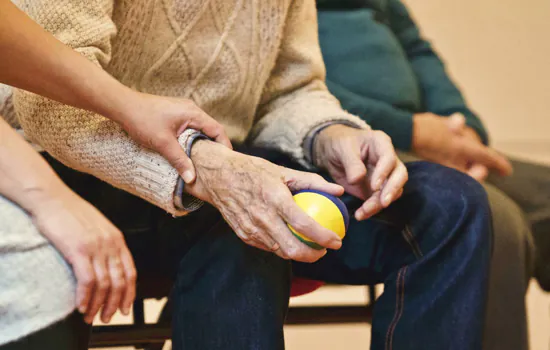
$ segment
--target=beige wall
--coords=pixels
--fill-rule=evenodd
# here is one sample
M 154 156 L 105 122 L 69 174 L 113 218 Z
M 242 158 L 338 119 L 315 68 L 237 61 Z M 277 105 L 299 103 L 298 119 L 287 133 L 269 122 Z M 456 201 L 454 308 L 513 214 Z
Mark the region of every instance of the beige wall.
M 549 140 L 550 124 L 550 0 L 519 1 L 513 0 L 405 0 L 423 29 L 424 34 L 433 42 L 448 64 L 450 71 L 463 88 L 469 102 L 480 114 L 490 129 L 493 139 L 499 143 L 517 140 Z

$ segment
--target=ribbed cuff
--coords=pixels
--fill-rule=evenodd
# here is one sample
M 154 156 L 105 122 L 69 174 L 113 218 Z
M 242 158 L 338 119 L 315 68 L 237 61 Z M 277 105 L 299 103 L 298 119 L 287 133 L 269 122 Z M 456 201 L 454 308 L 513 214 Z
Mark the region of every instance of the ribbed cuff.
M 344 112 L 344 114 L 339 116 L 321 118 L 318 123 L 308 128 L 306 132 L 302 131 L 297 134 L 299 140 L 301 135 L 302 142 L 298 152 L 284 152 L 290 154 L 303 166 L 311 170 L 316 170 L 316 166 L 313 162 L 313 146 L 315 137 L 325 128 L 332 125 L 339 124 L 349 126 L 358 129 L 370 129 L 370 127 L 362 120 L 360 118 Z
M 188 203 L 189 206 L 175 206 L 176 201 L 175 197 L 179 175 L 176 170 L 169 163 L 165 158 L 155 152 L 143 149 L 138 155 L 135 160 L 135 165 L 133 181 L 133 185 L 141 197 L 158 206 L 175 216 L 183 216 L 200 207 L 199 203 L 195 200 L 184 198 L 179 199 L 180 203 Z M 201 134 L 197 131 L 192 129 L 188 129 L 178 137 L 179 143 L 186 152 L 190 139 L 193 139 L 194 134 Z M 191 196 L 186 193 L 185 196 Z
M 316 167 L 314 160 L 315 160 L 315 152 L 314 145 L 316 137 L 325 129 L 330 126 L 335 125 L 343 125 L 348 126 L 354 128 L 360 128 L 355 124 L 347 120 L 332 120 L 334 121 L 329 121 L 321 124 L 311 130 L 307 135 L 303 143 L 304 157 L 306 161 Z
M 191 212 L 199 209 L 204 205 L 203 201 L 185 192 L 185 183 L 183 179 L 179 177 L 177 182 L 176 187 L 174 194 L 174 205 L 177 209 L 186 211 Z M 191 152 L 193 144 L 197 141 L 202 139 L 211 140 L 207 136 L 203 134 L 192 129 L 188 129 L 182 134 L 183 138 L 181 136 L 180 138 L 183 143 L 183 146 L 189 158 L 191 157 Z

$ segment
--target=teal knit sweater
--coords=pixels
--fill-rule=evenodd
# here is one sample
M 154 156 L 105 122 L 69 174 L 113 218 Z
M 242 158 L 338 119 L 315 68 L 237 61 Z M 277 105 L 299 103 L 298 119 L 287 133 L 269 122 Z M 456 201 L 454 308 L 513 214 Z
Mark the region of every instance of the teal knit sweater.
M 419 30 L 402 2 L 398 0 L 318 0 L 320 42 L 327 69 L 327 84 L 330 90 L 348 111 L 361 117 L 375 129 L 380 129 L 389 134 L 398 149 L 407 150 L 411 149 L 412 133 L 412 117 L 414 113 L 429 112 L 444 116 L 459 112 L 466 117 L 467 125 L 473 128 L 481 137 L 484 142 L 488 143 L 488 137 L 482 123 L 473 111 L 468 108 L 461 93 L 445 71 L 444 65 L 429 43 L 420 36 Z

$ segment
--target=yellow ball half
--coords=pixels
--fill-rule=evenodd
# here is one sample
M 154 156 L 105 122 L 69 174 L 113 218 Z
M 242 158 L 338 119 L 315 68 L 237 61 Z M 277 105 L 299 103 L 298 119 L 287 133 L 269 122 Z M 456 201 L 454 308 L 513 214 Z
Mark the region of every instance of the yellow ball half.
M 298 206 L 322 226 L 336 233 L 341 239 L 345 236 L 349 222 L 349 215 L 345 204 L 338 198 L 329 194 L 313 190 L 303 190 L 294 194 L 294 199 Z M 315 249 L 322 249 L 324 248 L 297 231 L 290 225 L 288 225 L 293 234 L 302 242 Z

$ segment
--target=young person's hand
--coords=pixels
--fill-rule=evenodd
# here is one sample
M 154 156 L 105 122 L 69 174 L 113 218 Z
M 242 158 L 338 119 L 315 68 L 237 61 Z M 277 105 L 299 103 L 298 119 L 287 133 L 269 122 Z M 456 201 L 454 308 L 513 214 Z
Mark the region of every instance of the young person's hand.
M 101 321 L 108 323 L 116 310 L 120 309 L 123 314 L 128 315 L 136 294 L 136 271 L 132 257 L 127 247 L 122 233 L 112 224 L 94 207 L 66 187 L 60 182 L 56 181 L 46 189 L 38 191 L 30 191 L 27 196 L 26 203 L 36 203 L 27 207 L 38 229 L 60 252 L 72 267 L 77 280 L 76 308 L 84 315 L 84 320 L 91 324 L 96 314 L 101 310 Z
M 177 171 L 187 184 L 194 183 L 196 176 L 193 164 L 182 148 L 178 141 L 178 136 L 189 127 L 200 131 L 211 138 L 231 149 L 231 143 L 221 124 L 216 121 L 202 110 L 191 100 L 158 96 L 140 93 L 132 91 L 125 100 L 121 100 L 123 108 L 118 108 L 119 112 L 110 112 L 107 116 L 120 124 L 133 140 L 145 147 L 154 150 L 168 160 Z

